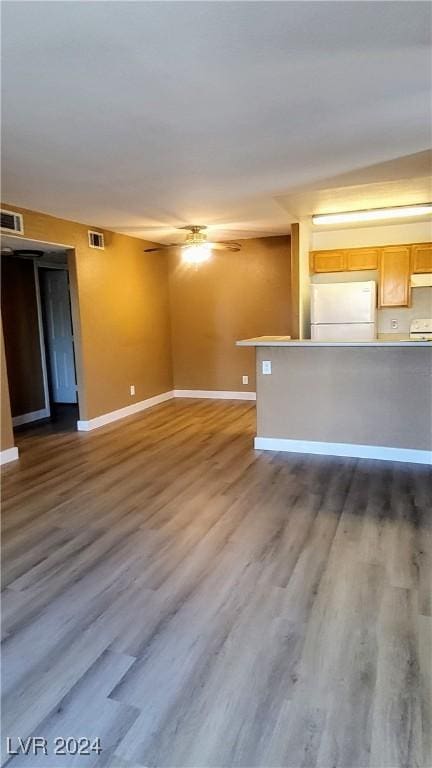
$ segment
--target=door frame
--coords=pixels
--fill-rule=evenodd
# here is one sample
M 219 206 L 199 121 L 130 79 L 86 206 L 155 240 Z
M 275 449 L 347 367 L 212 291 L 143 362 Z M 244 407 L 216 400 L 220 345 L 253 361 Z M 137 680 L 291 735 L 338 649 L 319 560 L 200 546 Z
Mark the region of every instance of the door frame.
M 46 360 L 46 356 L 45 337 L 43 324 L 41 296 L 40 287 L 38 267 L 35 259 L 33 261 L 37 309 L 39 333 L 39 340 L 42 368 L 46 417 L 51 417 L 51 409 L 49 392 L 47 367 Z
M 48 377 L 47 353 L 48 349 L 48 343 L 45 335 L 47 331 L 46 324 L 46 316 L 44 321 L 44 313 L 46 313 L 46 306 L 42 308 L 41 279 L 40 270 L 47 270 L 63 271 L 67 273 L 68 291 L 70 310 L 70 316 L 73 344 L 72 350 L 75 379 L 75 387 L 77 400 L 75 405 L 79 406 L 79 396 L 76 359 L 75 342 L 74 330 L 72 314 L 72 301 L 70 289 L 69 272 L 69 266 L 68 262 L 64 265 L 50 263 L 42 259 L 34 262 L 37 287 L 37 293 L 39 294 L 40 310 L 41 308 L 40 318 L 42 322 L 42 328 L 40 332 L 41 344 L 41 353 L 43 354 L 44 380 L 44 389 L 45 387 L 45 373 L 46 378 L 45 401 L 48 396 L 48 407 L 51 414 L 51 409 L 52 387 L 53 389 L 52 379 Z M 52 370 L 49 375 L 52 376 Z
M 20 426 L 41 419 L 50 417 L 51 411 L 48 382 L 47 368 L 46 364 L 44 335 L 41 300 L 39 280 L 36 263 L 36 260 L 33 260 L 33 267 L 37 315 L 40 354 L 42 373 L 44 396 L 44 408 L 39 410 L 12 417 L 12 423 L 13 427 Z
M 46 416 L 37 414 L 32 420 L 51 416 L 51 412 L 46 356 L 39 277 L 38 268 L 65 269 L 69 272 L 69 287 L 71 306 L 71 318 L 74 343 L 74 358 L 77 388 L 78 419 L 83 418 L 82 413 L 84 398 L 82 375 L 80 322 L 77 313 L 79 309 L 79 298 L 75 281 L 71 281 L 71 268 L 74 275 L 76 268 L 76 249 L 75 245 L 44 240 L 22 236 L 8 235 L 8 239 L 15 239 L 18 249 L 23 241 L 30 240 L 34 243 L 38 243 L 42 246 L 51 246 L 64 249 L 66 253 L 66 265 L 53 264 L 43 258 L 39 260 L 33 259 L 38 320 L 41 360 L 42 364 L 45 408 L 44 412 L 48 409 Z M 22 423 L 27 423 L 31 420 L 20 421 L 21 417 L 12 417 L 12 426 L 18 426 Z

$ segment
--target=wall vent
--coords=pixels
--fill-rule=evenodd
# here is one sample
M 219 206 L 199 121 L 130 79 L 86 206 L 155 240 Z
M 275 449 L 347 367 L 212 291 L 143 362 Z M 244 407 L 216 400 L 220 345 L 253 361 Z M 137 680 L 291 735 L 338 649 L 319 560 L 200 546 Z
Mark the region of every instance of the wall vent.
M 23 219 L 22 214 L 17 213 L 7 210 L 1 209 L 0 213 L 1 215 L 1 230 L 7 232 L 11 232 L 20 234 L 24 234 Z
M 88 233 L 89 246 L 92 248 L 103 249 L 105 248 L 104 243 L 104 235 L 100 232 L 89 230 Z

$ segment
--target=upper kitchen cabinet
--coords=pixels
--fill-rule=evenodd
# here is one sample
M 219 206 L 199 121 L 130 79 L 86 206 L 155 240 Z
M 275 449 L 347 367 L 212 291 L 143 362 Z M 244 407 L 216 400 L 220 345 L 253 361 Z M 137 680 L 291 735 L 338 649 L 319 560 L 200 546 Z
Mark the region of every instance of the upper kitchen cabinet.
M 374 270 L 378 269 L 380 248 L 367 247 L 369 248 L 362 248 L 350 249 L 345 251 L 346 257 L 346 267 L 348 271 L 370 270 Z
M 412 261 L 411 268 L 413 274 L 426 273 L 432 273 L 432 243 L 423 243 L 421 244 L 415 244 L 411 246 Z
M 388 246 L 380 249 L 380 307 L 407 307 L 410 303 L 410 285 L 411 263 L 411 247 L 403 245 L 401 246 Z
M 310 256 L 310 268 L 312 273 L 328 273 L 346 271 L 379 270 L 379 307 L 409 307 L 411 298 L 410 289 L 410 274 L 432 273 L 432 243 L 409 244 L 330 250 L 311 251 Z
M 319 273 L 349 271 L 374 270 L 378 269 L 379 257 L 380 248 L 370 247 L 364 248 L 342 249 L 313 251 L 310 255 L 310 271 L 313 273 Z
M 316 273 L 337 272 L 346 270 L 346 258 L 344 250 L 324 250 L 322 251 L 314 251 L 310 253 L 310 271 Z

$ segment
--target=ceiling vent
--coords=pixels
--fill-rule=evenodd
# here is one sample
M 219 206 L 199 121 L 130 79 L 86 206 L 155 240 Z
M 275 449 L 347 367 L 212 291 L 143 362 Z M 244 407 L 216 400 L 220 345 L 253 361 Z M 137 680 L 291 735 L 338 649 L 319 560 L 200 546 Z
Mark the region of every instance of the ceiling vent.
M 23 218 L 22 214 L 17 213 L 7 210 L 1 209 L 1 230 L 7 232 L 24 235 Z
M 104 243 L 104 236 L 101 232 L 93 231 L 89 230 L 88 233 L 89 247 L 103 250 L 105 248 Z

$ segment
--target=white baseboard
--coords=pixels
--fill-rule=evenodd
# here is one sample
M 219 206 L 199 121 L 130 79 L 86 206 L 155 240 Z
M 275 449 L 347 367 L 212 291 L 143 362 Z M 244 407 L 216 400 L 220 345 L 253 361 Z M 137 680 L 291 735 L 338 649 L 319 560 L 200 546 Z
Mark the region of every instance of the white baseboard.
M 20 415 L 16 416 L 12 418 L 12 422 L 13 426 L 19 426 L 37 420 L 50 417 L 50 409 L 46 408 L 32 412 L 30 412 Z
M 201 398 L 224 399 L 247 400 L 256 400 L 256 392 L 249 392 L 193 390 L 173 390 L 133 404 L 109 413 L 104 414 L 89 420 L 78 420 L 77 425 L 78 431 L 89 431 L 149 408 L 155 405 L 162 403 L 175 397 L 186 398 Z
M 244 391 L 201 390 L 174 390 L 174 397 L 187 398 L 202 398 L 217 399 L 240 400 L 245 400 L 256 401 L 256 392 Z
M 432 465 L 432 451 L 402 448 L 352 444 L 324 442 L 278 438 L 256 437 L 254 443 L 254 449 L 311 454 L 364 458 Z
M 172 390 L 130 405 L 88 420 L 78 420 L 77 425 L 78 431 L 90 431 L 97 428 L 131 415 L 171 399 L 175 396 Z
M 0 465 L 6 464 L 13 461 L 17 460 L 19 457 L 19 452 L 17 447 L 14 447 L 0 451 Z

